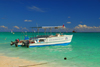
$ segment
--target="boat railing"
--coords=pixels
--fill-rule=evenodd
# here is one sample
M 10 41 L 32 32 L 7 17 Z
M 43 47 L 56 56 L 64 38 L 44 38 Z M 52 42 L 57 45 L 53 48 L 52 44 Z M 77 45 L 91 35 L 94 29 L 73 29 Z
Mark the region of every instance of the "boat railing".
M 51 35 L 39 35 L 36 37 L 41 38 L 49 37 Z

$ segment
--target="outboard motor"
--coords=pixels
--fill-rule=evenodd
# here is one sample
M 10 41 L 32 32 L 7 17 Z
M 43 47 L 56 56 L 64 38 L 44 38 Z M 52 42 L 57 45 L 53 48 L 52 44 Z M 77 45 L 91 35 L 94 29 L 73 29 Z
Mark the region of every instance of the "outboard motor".
M 22 45 L 23 46 L 27 45 L 26 44 L 23 40 Z
M 29 45 L 30 41 L 28 40 L 24 42 L 23 41 L 22 45 L 27 47 L 28 49 L 29 47 Z
M 14 43 L 12 40 L 10 46 L 11 44 L 11 46 L 15 44 L 16 48 L 17 47 L 19 46 L 17 45 L 19 41 L 19 39 L 16 39 Z
M 30 39 L 29 41 L 28 39 L 26 47 L 29 48 Z
M 18 45 L 19 39 L 16 39 L 15 42 L 15 46 L 18 47 Z
M 14 43 L 12 40 L 10 45 L 12 45 L 10 46 L 14 45 Z

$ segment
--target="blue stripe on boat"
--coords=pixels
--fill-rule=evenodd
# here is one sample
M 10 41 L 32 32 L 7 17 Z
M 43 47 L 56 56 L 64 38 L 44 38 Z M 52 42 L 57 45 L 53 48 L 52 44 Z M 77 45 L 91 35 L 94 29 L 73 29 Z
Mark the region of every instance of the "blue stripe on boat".
M 65 43 L 55 44 L 50 45 L 52 44 L 48 45 L 38 45 L 28 46 L 31 47 L 39 47 L 50 46 L 59 46 L 60 45 L 65 46 L 70 44 L 70 41 L 69 43 Z M 18 47 L 21 47 L 21 45 L 18 45 Z
M 21 47 L 21 45 L 18 45 L 18 47 Z
M 54 44 L 50 45 L 52 44 L 48 45 L 38 45 L 28 46 L 31 47 L 38 47 L 49 46 L 56 46 L 60 45 L 65 46 L 70 44 L 70 42 L 68 43 L 64 43 L 58 44 Z

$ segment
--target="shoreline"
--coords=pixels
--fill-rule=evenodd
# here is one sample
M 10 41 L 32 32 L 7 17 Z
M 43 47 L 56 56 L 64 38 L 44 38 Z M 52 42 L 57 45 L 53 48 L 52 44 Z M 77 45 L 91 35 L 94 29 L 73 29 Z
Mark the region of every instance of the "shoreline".
M 44 65 L 47 63 L 38 63 L 31 61 L 27 61 L 29 60 L 22 59 L 18 57 L 10 57 L 4 56 L 4 55 L 0 53 L 0 67 L 49 67 Z

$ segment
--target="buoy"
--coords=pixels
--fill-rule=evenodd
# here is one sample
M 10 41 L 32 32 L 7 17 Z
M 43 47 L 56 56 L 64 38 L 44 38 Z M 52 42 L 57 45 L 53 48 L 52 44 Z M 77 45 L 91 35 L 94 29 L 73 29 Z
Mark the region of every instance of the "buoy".
M 66 56 L 64 59 L 65 60 L 67 60 Z

